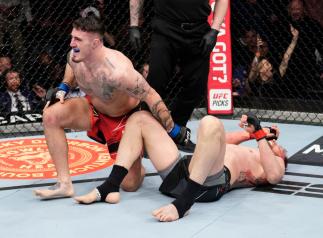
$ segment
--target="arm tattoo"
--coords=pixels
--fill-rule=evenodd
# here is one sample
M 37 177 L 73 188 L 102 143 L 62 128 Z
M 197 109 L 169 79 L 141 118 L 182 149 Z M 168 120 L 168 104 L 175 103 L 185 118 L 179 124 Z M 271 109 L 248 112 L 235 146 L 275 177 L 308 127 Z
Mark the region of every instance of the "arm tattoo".
M 130 22 L 133 26 L 134 25 L 138 26 L 139 20 L 140 15 L 141 15 L 143 4 L 143 0 L 130 0 Z
M 158 118 L 158 110 L 157 109 L 159 104 L 163 102 L 164 101 L 160 100 L 158 101 L 152 106 L 151 111 L 153 115 L 157 118 Z
M 165 119 L 164 117 L 164 122 L 162 122 L 165 129 L 166 127 L 166 129 L 172 126 L 173 124 L 173 120 L 171 116 L 171 115 L 168 110 L 164 110 L 161 112 L 165 112 L 166 114 Z
M 142 79 L 139 75 L 136 80 L 136 86 L 133 88 L 127 88 L 128 91 L 133 95 L 141 100 L 145 98 L 149 92 L 149 89 L 148 92 L 145 88 L 146 84 L 145 80 L 142 80 Z
M 168 110 L 164 107 L 158 108 L 160 104 L 164 104 L 162 100 L 158 100 L 153 106 L 152 105 L 151 112 L 156 119 L 160 122 L 165 129 L 167 129 L 171 126 L 172 126 L 173 121 L 171 116 Z M 164 116 L 161 115 L 164 114 Z

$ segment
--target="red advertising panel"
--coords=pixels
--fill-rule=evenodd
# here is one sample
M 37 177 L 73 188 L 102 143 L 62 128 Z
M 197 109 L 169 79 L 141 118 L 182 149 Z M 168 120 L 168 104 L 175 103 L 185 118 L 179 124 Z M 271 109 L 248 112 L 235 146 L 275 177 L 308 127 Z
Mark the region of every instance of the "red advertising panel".
M 208 114 L 233 114 L 232 87 L 232 71 L 231 48 L 231 43 L 230 20 L 230 6 L 229 8 L 224 21 L 219 32 L 216 45 L 211 53 L 210 58 L 210 67 L 208 81 Z M 212 8 L 212 12 L 208 19 L 210 24 L 211 24 L 213 17 L 215 2 L 215 0 L 209 0 L 210 4 Z

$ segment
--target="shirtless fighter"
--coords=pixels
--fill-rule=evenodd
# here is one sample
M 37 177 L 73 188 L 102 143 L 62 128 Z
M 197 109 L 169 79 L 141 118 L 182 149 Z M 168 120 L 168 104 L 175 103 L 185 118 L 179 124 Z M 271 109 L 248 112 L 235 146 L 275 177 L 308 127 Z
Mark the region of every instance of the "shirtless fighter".
M 111 203 L 117 203 L 120 199 L 119 186 L 138 156 L 140 155 L 143 146 L 145 146 L 150 159 L 163 180 L 159 189 L 162 193 L 176 198 L 172 203 L 153 211 L 153 216 L 160 221 L 174 221 L 184 216 L 195 202 L 209 202 L 216 201 L 232 188 L 254 186 L 267 183 L 274 184 L 280 182 L 285 172 L 286 162 L 286 150 L 277 144 L 276 140 L 279 132 L 277 127 L 262 128 L 257 117 L 252 114 L 242 115 L 240 126 L 246 130 L 225 133 L 223 125 L 220 120 L 212 116 L 206 116 L 201 120 L 197 137 L 197 144 L 193 156 L 185 156 L 180 159 L 177 147 L 157 121 L 147 112 L 142 111 L 133 113 L 127 122 L 125 131 L 118 150 L 117 158 L 110 175 L 104 183 L 86 195 L 75 197 L 77 202 L 87 204 L 99 201 Z M 237 144 L 250 139 L 257 139 L 258 148 L 247 147 Z
M 107 143 L 110 154 L 116 153 L 127 118 L 132 113 L 140 109 L 140 102 L 146 102 L 152 114 L 178 144 L 188 141 L 190 134 L 188 129 L 174 124 L 169 112 L 159 95 L 134 68 L 130 60 L 120 52 L 104 47 L 103 43 L 104 25 L 94 16 L 76 19 L 73 25 L 70 45 L 72 49 L 68 56 L 64 79 L 58 88 L 50 91 L 47 96 L 48 102 L 44 109 L 43 116 L 44 131 L 49 152 L 54 162 L 57 173 L 58 180 L 56 184 L 48 189 L 34 191 L 35 195 L 43 199 L 47 199 L 59 197 L 70 197 L 74 195 L 74 191 L 69 173 L 68 158 L 68 148 L 64 128 L 69 128 L 79 130 L 87 130 L 90 137 L 102 143 Z M 121 186 L 125 191 L 135 191 L 140 185 L 144 176 L 144 169 L 141 164 L 140 154 L 131 167 Z M 64 99 L 70 88 L 76 85 L 85 93 L 87 97 Z M 58 98 L 61 103 L 56 103 Z

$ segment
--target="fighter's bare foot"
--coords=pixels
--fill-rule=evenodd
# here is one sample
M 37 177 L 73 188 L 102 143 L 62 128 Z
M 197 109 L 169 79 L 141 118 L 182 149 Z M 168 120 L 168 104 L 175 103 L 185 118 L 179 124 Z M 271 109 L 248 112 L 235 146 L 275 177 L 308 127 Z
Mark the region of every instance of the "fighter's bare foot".
M 75 201 L 81 204 L 89 204 L 100 201 L 100 195 L 98 195 L 98 192 L 96 188 L 89 193 L 85 195 L 81 196 L 74 197 Z M 118 203 L 120 200 L 120 193 L 118 192 L 113 192 L 108 194 L 105 200 L 105 202 L 113 204 Z
M 41 198 L 45 200 L 48 199 L 60 198 L 71 197 L 74 195 L 74 191 L 72 183 L 63 183 L 57 182 L 56 184 L 52 186 L 47 189 L 43 189 L 33 190 L 34 195 Z
M 173 204 L 169 204 L 153 211 L 152 215 L 158 220 L 162 222 L 171 222 L 179 219 L 179 215 L 177 210 L 175 206 Z M 186 212 L 184 216 L 187 215 L 188 212 Z

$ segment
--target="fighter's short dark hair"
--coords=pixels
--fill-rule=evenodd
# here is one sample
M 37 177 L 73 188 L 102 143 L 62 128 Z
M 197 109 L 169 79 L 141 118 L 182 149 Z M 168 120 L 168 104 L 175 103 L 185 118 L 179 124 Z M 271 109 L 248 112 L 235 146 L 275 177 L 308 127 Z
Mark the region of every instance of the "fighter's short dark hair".
M 96 33 L 100 35 L 103 38 L 105 30 L 103 22 L 99 18 L 94 15 L 89 15 L 85 17 L 81 17 L 77 19 L 73 22 L 73 28 L 83 31 L 88 32 Z

